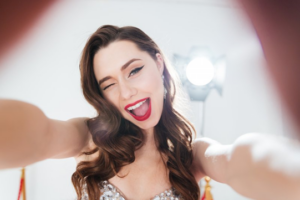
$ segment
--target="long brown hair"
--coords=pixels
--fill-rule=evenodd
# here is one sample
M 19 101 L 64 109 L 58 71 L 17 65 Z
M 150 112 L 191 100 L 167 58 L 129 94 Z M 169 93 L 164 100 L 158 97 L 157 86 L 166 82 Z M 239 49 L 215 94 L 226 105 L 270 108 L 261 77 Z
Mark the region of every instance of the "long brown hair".
M 123 166 L 127 165 L 134 162 L 135 158 L 134 152 L 144 144 L 144 136 L 140 128 L 123 117 L 116 107 L 104 99 L 94 74 L 93 65 L 93 59 L 96 52 L 115 41 L 126 40 L 134 42 L 141 51 L 148 52 L 151 57 L 156 61 L 156 53 L 163 54 L 159 48 L 151 38 L 138 28 L 129 26 L 124 27 L 120 27 L 109 25 L 104 25 L 98 29 L 89 39 L 84 48 L 80 62 L 81 82 L 84 95 L 86 99 L 97 111 L 98 115 L 88 120 L 87 124 L 92 137 L 93 141 L 97 147 L 89 152 L 82 152 L 87 155 L 98 153 L 99 155 L 95 160 L 80 162 L 72 176 L 72 181 L 79 199 L 82 199 L 82 191 L 85 183 L 89 199 L 99 199 L 101 194 L 99 187 L 101 187 L 100 182 L 111 178 L 117 174 Z M 193 125 L 175 109 L 173 105 L 176 92 L 176 87 L 175 82 L 172 78 L 165 62 L 164 65 L 164 85 L 167 90 L 167 95 L 165 100 L 161 117 L 158 123 L 154 128 L 154 135 L 157 147 L 161 154 L 167 155 L 168 159 L 165 164 L 169 171 L 169 179 L 171 184 L 181 195 L 185 200 L 198 200 L 200 195 L 200 189 L 190 169 L 193 160 L 192 145 L 191 146 L 193 135 L 196 132 Z

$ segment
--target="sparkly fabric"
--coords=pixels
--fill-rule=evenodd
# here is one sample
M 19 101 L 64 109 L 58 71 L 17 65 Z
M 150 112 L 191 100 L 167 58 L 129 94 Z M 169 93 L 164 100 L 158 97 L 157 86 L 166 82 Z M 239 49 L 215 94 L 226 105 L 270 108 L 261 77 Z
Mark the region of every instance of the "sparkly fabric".
M 107 181 L 102 181 L 100 184 L 100 190 L 102 194 L 99 200 L 126 200 L 122 195 L 121 191 L 120 191 L 115 187 Z M 174 187 L 172 187 L 172 188 L 161 193 L 157 195 L 153 198 L 150 200 L 183 200 L 183 198 L 179 195 L 175 195 L 176 191 Z M 83 187 L 83 195 L 81 199 L 82 200 L 89 200 L 88 197 L 86 186 L 86 184 L 84 184 Z

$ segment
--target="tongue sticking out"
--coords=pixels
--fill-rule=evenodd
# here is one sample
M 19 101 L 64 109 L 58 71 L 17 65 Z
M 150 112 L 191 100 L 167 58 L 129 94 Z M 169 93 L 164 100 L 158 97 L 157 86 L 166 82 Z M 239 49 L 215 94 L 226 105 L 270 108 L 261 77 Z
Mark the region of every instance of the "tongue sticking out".
M 144 102 L 141 106 L 137 108 L 132 110 L 132 113 L 137 116 L 144 116 L 146 113 L 149 107 L 149 99 L 147 99 L 146 102 Z

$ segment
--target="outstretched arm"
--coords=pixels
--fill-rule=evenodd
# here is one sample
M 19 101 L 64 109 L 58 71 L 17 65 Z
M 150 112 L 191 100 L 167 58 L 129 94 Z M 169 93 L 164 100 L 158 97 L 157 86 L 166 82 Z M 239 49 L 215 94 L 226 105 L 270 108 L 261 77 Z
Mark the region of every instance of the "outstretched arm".
M 0 100 L 0 169 L 19 167 L 22 167 L 33 163 L 39 161 L 50 158 L 61 158 L 77 156 L 88 143 L 91 139 L 85 121 L 88 118 L 77 118 L 64 121 L 55 120 L 47 118 L 39 108 L 31 104 L 19 101 L 11 100 Z
M 195 159 L 193 164 L 194 168 L 202 170 L 203 175 L 209 176 L 215 180 L 229 185 L 237 192 L 244 196 L 258 200 L 272 200 L 295 199 L 300 199 L 300 157 L 300 143 L 285 138 L 252 133 L 241 136 L 231 145 L 222 145 L 215 141 L 207 138 L 199 138 L 193 143 Z

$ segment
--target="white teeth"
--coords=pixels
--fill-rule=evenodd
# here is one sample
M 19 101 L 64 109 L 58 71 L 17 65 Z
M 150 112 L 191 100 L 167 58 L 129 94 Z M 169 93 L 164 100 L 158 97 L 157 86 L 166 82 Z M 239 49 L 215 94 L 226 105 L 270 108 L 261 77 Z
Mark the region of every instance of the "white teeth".
M 141 102 L 140 102 L 135 105 L 128 108 L 126 109 L 131 110 L 135 109 L 140 106 L 145 102 L 147 101 L 145 100 Z

